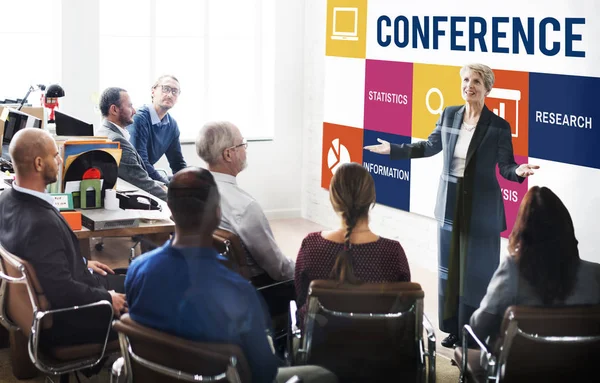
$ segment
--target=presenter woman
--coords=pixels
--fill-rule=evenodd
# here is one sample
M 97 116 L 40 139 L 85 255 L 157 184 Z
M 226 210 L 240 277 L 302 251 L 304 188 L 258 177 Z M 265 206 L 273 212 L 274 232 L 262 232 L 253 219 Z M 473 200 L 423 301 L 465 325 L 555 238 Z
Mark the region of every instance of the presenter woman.
M 495 170 L 497 164 L 502 176 L 508 180 L 521 183 L 539 167 L 527 164 L 517 165 L 514 159 L 510 124 L 493 113 L 485 105 L 485 98 L 491 91 L 495 77 L 489 66 L 478 64 L 469 64 L 460 69 L 461 93 L 466 105 L 446 107 L 443 111 L 434 130 L 426 140 L 412 144 L 392 144 L 378 138 L 379 145 L 364 146 L 368 150 L 380 154 L 389 154 L 391 159 L 403 159 L 429 157 L 443 151 L 443 166 L 434 214 L 440 224 L 438 237 L 439 285 L 439 330 L 450 334 L 441 342 L 444 347 L 453 347 L 458 341 L 462 326 L 468 323 L 471 315 L 479 305 L 491 278 L 499 263 L 500 233 L 507 228 L 502 197 Z

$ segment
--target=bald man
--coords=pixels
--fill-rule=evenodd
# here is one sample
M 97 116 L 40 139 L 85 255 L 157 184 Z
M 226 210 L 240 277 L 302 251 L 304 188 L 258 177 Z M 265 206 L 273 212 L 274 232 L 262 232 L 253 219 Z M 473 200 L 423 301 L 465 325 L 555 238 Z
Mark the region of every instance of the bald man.
M 136 258 L 132 263 L 126 276 L 125 287 L 131 318 L 142 324 L 187 339 L 203 342 L 232 343 L 240 346 L 250 366 L 253 382 L 272 383 L 277 375 L 277 381 L 284 381 L 296 374 L 303 377 L 305 382 L 336 382 L 335 377 L 329 372 L 319 367 L 307 366 L 277 369 L 280 363 L 270 347 L 267 336 L 269 321 L 258 293 L 248 281 L 222 264 L 223 259 L 212 246 L 212 233 L 217 228 L 221 218 L 219 192 L 213 175 L 207 170 L 189 166 L 174 174 L 169 186 L 167 200 L 175 225 L 175 234 L 173 239 L 160 248 Z
M 53 198 L 45 190 L 47 185 L 56 181 L 62 162 L 56 143 L 50 134 L 42 129 L 28 128 L 19 131 L 12 139 L 9 149 L 15 171 L 15 178 L 12 189 L 5 190 L 0 197 L 0 242 L 7 250 L 30 263 L 33 267 L 52 309 L 56 309 L 86 304 L 103 300 L 111 301 L 116 317 L 126 310 L 125 296 L 109 289 L 109 283 L 104 275 L 114 272 L 107 266 L 96 261 L 86 261 L 81 255 L 78 240 L 67 223 L 54 205 Z M 54 317 L 52 328 L 41 333 L 42 341 L 52 345 L 68 345 L 103 342 L 106 335 L 108 321 L 96 312 L 82 310 L 77 313 Z

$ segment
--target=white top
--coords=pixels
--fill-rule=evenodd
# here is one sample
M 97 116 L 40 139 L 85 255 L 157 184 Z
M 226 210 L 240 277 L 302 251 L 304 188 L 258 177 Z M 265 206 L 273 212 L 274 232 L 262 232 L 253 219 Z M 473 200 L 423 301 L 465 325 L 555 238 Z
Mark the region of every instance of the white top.
M 239 236 L 245 248 L 249 254 L 248 263 L 254 276 L 261 274 L 264 270 L 274 280 L 280 281 L 294 278 L 295 263 L 281 252 L 277 244 L 267 219 L 262 209 L 255 199 L 237 185 L 236 177 L 230 175 L 216 172 L 211 172 L 215 179 L 221 198 L 220 206 L 222 215 L 220 227 L 234 233 Z
M 474 133 L 475 131 L 476 125 L 471 125 L 467 124 L 463 121 L 460 129 L 459 136 L 457 140 L 451 165 L 450 170 L 450 175 L 457 177 L 463 177 L 465 168 L 465 163 L 468 149 Z

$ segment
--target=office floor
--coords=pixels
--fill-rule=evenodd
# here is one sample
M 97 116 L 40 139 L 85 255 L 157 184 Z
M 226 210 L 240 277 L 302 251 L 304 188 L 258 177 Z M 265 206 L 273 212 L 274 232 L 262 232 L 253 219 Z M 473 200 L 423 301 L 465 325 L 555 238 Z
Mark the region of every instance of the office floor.
M 414 264 L 410 264 L 412 278 L 414 282 L 420 283 L 425 293 L 424 311 L 436 330 L 437 355 L 436 364 L 438 372 L 437 377 L 437 382 L 458 382 L 458 369 L 450 364 L 449 359 L 452 355 L 452 350 L 442 347 L 440 342 L 446 334 L 439 332 L 437 325 L 437 275 L 429 270 Z M 299 219 L 286 219 L 272 220 L 271 225 L 276 239 L 284 254 L 295 260 L 302 239 L 310 232 L 328 229 L 309 220 Z M 112 267 L 127 267 L 129 254 L 133 242 L 127 238 L 105 238 L 103 251 L 97 251 L 94 246 L 100 239 L 91 240 L 91 257 Z M 44 382 L 42 377 L 31 380 L 24 380 L 20 381 L 13 378 L 10 369 L 8 349 L 2 349 L 0 353 L 0 382 Z M 98 376 L 94 377 L 88 382 L 108 382 L 108 374 L 104 372 Z M 410 263 L 410 253 L 407 255 Z M 82 379 L 82 383 L 89 380 Z M 139 245 L 137 252 L 139 255 Z

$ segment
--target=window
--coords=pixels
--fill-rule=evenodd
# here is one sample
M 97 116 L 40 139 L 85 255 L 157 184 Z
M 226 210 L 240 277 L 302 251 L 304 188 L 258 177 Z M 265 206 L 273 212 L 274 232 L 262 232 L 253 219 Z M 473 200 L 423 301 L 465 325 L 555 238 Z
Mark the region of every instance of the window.
M 13 1 L 3 2 L 0 12 L 2 16 L 0 23 L 0 42 L 1 46 L 0 71 L 1 80 L 0 93 L 0 100 L 23 98 L 31 85 L 42 84 L 46 86 L 60 82 L 61 68 L 61 0 L 33 0 L 31 1 Z M 40 105 L 40 92 L 29 95 L 28 102 L 34 105 Z
M 208 0 L 192 2 L 188 0 L 102 0 L 100 4 L 100 90 L 110 86 L 119 86 L 128 90 L 136 107 L 150 103 L 151 86 L 161 74 L 171 74 L 179 79 L 182 92 L 175 107 L 170 112 L 179 124 L 182 141 L 193 141 L 202 125 L 209 120 L 229 120 L 238 125 L 247 139 L 268 138 L 273 136 L 274 93 L 274 56 L 275 0 Z M 115 17 L 115 9 L 119 9 L 118 15 L 129 15 L 126 19 Z

